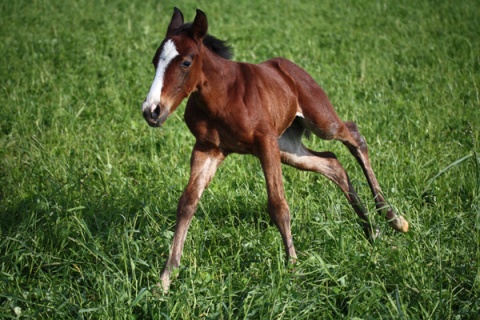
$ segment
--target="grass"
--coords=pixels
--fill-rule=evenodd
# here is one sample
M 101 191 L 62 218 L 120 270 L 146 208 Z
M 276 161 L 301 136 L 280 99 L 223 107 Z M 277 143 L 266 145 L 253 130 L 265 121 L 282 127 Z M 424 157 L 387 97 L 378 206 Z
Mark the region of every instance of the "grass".
M 456 2 L 330 1 L 302 3 L 294 1 L 257 2 L 241 1 L 198 3 L 194 1 L 21 1 L 4 1 L 0 5 L 0 85 L 0 318 L 111 319 L 133 318 L 276 319 L 476 319 L 480 311 L 480 92 L 480 7 L 477 1 Z M 174 5 L 180 7 L 190 21 L 197 6 L 208 14 L 211 34 L 230 41 L 234 48 L 236 60 L 258 62 L 274 56 L 285 56 L 307 69 L 326 90 L 342 118 L 356 121 L 368 142 L 374 169 L 390 203 L 410 221 L 411 231 L 405 235 L 392 232 L 381 217 L 375 217 L 383 236 L 372 245 L 366 240 L 342 194 L 323 177 L 284 167 L 285 190 L 293 216 L 292 229 L 300 260 L 294 268 L 286 266 L 280 235 L 268 220 L 264 182 L 259 163 L 254 157 L 234 156 L 227 159 L 203 197 L 187 238 L 181 268 L 167 296 L 152 293 L 170 248 L 177 201 L 187 181 L 189 157 L 193 139 L 182 120 L 183 106 L 157 131 L 146 126 L 139 109 L 154 76 L 150 60 L 164 34 Z M 354 160 L 341 144 L 313 139 L 305 143 L 317 150 L 333 150 L 344 164 L 368 209 L 374 211 L 365 180 Z

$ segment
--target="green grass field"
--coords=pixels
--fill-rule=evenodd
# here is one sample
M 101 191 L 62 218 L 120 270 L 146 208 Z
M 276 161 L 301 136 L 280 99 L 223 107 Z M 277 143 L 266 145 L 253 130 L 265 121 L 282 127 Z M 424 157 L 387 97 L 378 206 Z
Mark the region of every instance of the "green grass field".
M 279 1 L 155 1 L 22 0 L 0 2 L 0 319 L 463 319 L 478 319 L 480 306 L 480 2 L 476 1 Z M 209 16 L 210 33 L 231 43 L 238 61 L 258 62 L 278 55 L 288 58 L 305 68 L 324 88 L 343 119 L 356 121 L 369 144 L 372 163 L 389 203 L 410 222 L 410 233 L 400 235 L 391 230 L 381 216 L 371 214 L 383 233 L 373 245 L 366 240 L 353 212 L 339 190 L 324 177 L 284 167 L 285 190 L 292 213 L 292 230 L 300 261 L 293 267 L 286 265 L 281 237 L 267 216 L 264 178 L 257 158 L 233 155 L 226 160 L 203 197 L 188 234 L 181 267 L 168 294 L 158 294 L 154 289 L 167 256 L 173 232 L 177 201 L 188 179 L 190 151 L 194 141 L 183 121 L 183 106 L 159 129 L 148 128 L 140 109 L 155 74 L 150 61 L 166 30 L 174 5 L 180 8 L 191 22 L 198 6 Z M 375 211 L 365 178 L 355 160 L 341 144 L 312 138 L 305 143 L 313 149 L 334 151 L 347 170 L 366 207 Z

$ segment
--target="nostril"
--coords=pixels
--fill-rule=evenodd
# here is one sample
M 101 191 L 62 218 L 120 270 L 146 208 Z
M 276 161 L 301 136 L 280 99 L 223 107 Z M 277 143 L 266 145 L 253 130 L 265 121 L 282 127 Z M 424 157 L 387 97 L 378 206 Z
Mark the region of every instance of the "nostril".
M 152 113 L 151 116 L 153 119 L 157 119 L 159 117 L 160 113 L 160 107 L 158 104 Z

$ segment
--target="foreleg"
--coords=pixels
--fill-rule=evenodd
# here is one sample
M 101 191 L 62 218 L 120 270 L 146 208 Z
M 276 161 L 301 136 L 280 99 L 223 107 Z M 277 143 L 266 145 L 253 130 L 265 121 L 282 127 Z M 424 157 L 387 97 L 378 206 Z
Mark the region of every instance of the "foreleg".
M 277 227 L 282 237 L 287 258 L 294 263 L 297 257 L 292 238 L 290 220 L 290 213 L 288 205 L 285 198 L 282 177 L 280 154 L 277 138 L 273 136 L 262 136 L 257 140 L 259 148 L 257 156 L 259 157 L 265 176 L 267 188 L 268 200 L 268 212 L 272 220 Z
M 191 160 L 191 172 L 189 181 L 179 201 L 176 218 L 176 225 L 170 254 L 160 278 L 161 282 L 158 284 L 167 292 L 170 285 L 170 277 L 173 269 L 178 268 L 180 264 L 180 260 L 187 232 L 201 196 L 203 192 L 208 185 L 225 156 L 220 150 L 212 148 L 207 148 L 197 143 L 193 150 Z

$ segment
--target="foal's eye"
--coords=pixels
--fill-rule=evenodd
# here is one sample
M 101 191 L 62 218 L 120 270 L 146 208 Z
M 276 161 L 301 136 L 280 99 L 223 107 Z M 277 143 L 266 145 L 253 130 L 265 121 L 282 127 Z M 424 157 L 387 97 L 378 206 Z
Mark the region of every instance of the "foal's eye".
M 182 67 L 186 69 L 187 69 L 191 66 L 192 62 L 187 60 L 182 62 Z

